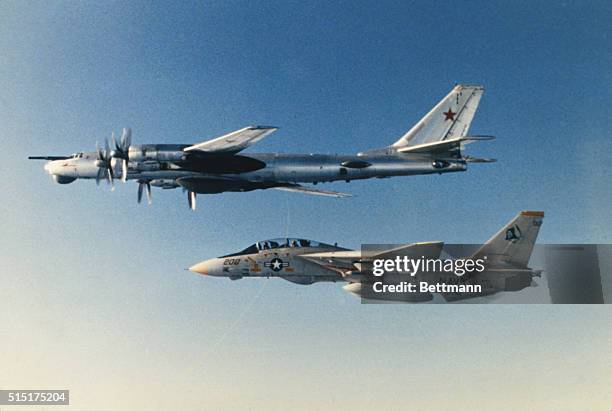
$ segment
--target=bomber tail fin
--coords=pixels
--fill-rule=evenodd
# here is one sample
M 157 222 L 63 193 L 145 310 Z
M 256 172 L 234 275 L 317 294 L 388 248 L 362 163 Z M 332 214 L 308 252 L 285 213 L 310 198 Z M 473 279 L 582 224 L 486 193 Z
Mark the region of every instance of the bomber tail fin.
M 523 268 L 527 267 L 530 258 L 544 217 L 544 212 L 540 211 L 522 211 L 484 244 L 475 254 L 472 258 L 482 258 L 486 256 L 489 264 L 502 263 L 506 263 Z
M 365 151 L 359 155 L 365 155 L 384 152 L 388 154 L 397 153 L 429 153 L 440 157 L 455 158 L 462 158 L 460 151 L 464 145 L 477 140 L 486 140 L 494 138 L 489 136 L 468 136 L 469 129 L 484 90 L 484 86 L 476 85 L 457 85 L 420 120 L 415 125 L 393 144 L 383 148 Z M 464 160 L 472 162 L 486 162 L 495 161 L 489 159 L 463 158 Z
M 451 139 L 466 137 L 485 87 L 478 85 L 456 85 L 447 96 L 446 96 L 428 113 L 397 141 L 391 147 L 399 149 L 411 146 L 418 146 Z

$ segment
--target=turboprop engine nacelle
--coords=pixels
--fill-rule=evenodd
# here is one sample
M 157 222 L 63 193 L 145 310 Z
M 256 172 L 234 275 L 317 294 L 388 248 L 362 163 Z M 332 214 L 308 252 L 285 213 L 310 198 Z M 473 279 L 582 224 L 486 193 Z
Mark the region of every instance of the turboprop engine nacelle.
M 177 147 L 171 147 L 165 148 L 161 145 L 134 145 L 129 147 L 129 160 L 137 162 L 156 161 L 182 161 L 186 159 L 185 153 Z
M 150 161 L 146 162 L 137 162 L 134 168 L 138 171 L 158 171 L 162 169 L 162 168 L 159 162 L 155 161 Z

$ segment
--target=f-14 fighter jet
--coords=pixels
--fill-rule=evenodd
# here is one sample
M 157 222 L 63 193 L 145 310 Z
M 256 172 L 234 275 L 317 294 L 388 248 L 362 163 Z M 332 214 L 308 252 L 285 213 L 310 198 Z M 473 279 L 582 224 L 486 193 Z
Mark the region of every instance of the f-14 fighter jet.
M 386 147 L 350 155 L 259 153 L 243 153 L 241 152 L 278 129 L 276 127 L 262 126 L 249 126 L 214 139 L 195 144 L 154 144 L 132 145 L 131 130 L 125 128 L 118 142 L 112 136 L 110 142 L 106 139 L 104 148 L 99 147 L 93 152 L 81 152 L 68 156 L 34 156 L 28 158 L 48 160 L 44 168 L 58 184 L 67 184 L 79 179 L 106 180 L 113 186 L 114 178 L 138 182 L 138 203 L 145 193 L 151 202 L 151 187 L 170 189 L 181 187 L 188 193 L 189 206 L 195 210 L 196 194 L 210 194 L 226 192 L 240 192 L 271 188 L 324 196 L 343 197 L 348 194 L 303 185 L 343 180 L 347 181 L 372 178 L 465 171 L 469 162 L 490 162 L 495 160 L 462 155 L 464 145 L 474 141 L 493 139 L 489 136 L 470 136 L 468 131 L 483 92 L 483 86 L 457 85 L 426 115 L 394 143 Z
M 413 302 L 430 301 L 436 292 L 449 301 L 477 297 L 503 291 L 518 291 L 530 286 L 534 277 L 539 277 L 542 270 L 532 270 L 528 265 L 544 215 L 542 211 L 523 211 L 504 226 L 473 254 L 460 260 L 483 261 L 483 269 L 457 275 L 458 264 L 453 264 L 455 271 L 434 270 L 417 272 L 414 276 L 387 273 L 379 277 L 367 272 L 366 266 L 371 268 L 374 260 L 392 260 L 405 257 L 418 261 L 440 260 L 445 247 L 442 242 L 425 242 L 408 244 L 384 250 L 351 250 L 337 246 L 299 238 L 284 238 L 260 241 L 239 252 L 200 262 L 189 268 L 192 272 L 215 277 L 225 277 L 234 280 L 251 277 L 277 277 L 298 284 L 308 285 L 318 282 L 346 282 L 344 289 L 365 299 L 394 300 Z M 415 289 L 411 292 L 407 289 L 409 281 L 415 284 Z M 420 283 L 428 284 L 424 292 Z M 446 264 L 457 260 L 446 259 Z

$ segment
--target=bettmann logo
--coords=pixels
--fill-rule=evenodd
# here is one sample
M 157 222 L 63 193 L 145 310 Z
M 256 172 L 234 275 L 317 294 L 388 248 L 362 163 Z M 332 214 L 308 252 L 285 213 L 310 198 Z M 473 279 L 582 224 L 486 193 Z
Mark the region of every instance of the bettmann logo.
M 506 241 L 510 241 L 514 243 L 518 241 L 519 241 L 522 236 L 522 234 L 520 229 L 517 224 L 513 227 L 509 228 L 506 232 L 506 238 L 505 236 Z
M 287 267 L 289 266 L 289 262 L 284 262 L 279 258 L 274 258 L 270 262 L 266 262 L 265 261 L 264 266 L 270 268 L 274 271 L 277 272 L 281 270 L 282 268 Z

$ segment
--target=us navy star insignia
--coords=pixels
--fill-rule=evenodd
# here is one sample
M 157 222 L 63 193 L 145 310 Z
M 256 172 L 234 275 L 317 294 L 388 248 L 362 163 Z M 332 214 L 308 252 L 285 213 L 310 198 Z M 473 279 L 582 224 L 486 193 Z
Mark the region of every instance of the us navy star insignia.
M 282 268 L 287 267 L 289 266 L 289 262 L 284 262 L 279 258 L 274 258 L 270 262 L 266 262 L 265 261 L 264 266 L 270 268 L 274 271 L 277 272 L 281 270 Z

